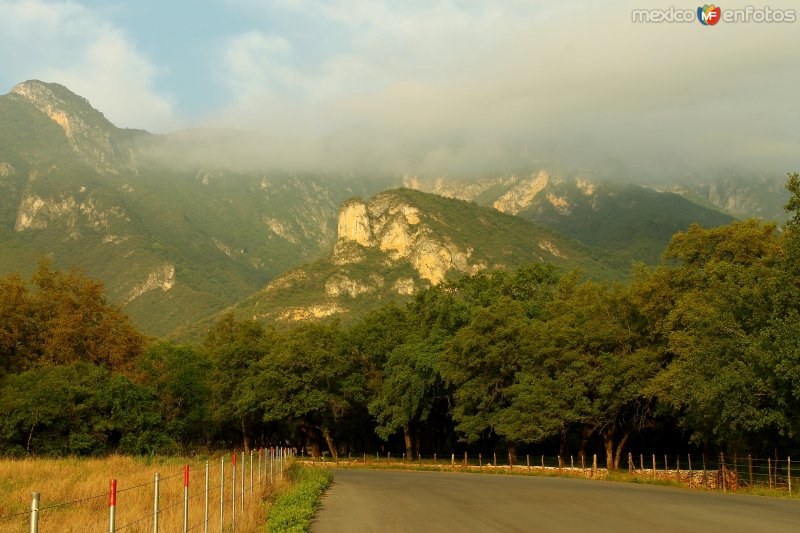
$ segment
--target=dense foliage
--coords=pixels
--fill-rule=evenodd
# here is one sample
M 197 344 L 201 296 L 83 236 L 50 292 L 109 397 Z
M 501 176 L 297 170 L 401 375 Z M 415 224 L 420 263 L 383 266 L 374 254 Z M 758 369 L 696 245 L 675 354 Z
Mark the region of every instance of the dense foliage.
M 309 323 L 283 330 L 227 316 L 215 324 L 200 347 L 154 342 L 147 346 L 118 310 L 104 302 L 102 287 L 76 273 L 52 272 L 45 263 L 29 282 L 12 275 L 0 280 L 0 413 L 0 451 L 7 454 L 96 454 L 114 450 L 144 453 L 199 446 L 290 444 L 315 455 L 385 451 L 431 455 L 463 450 L 550 453 L 601 453 L 613 468 L 627 450 L 726 449 L 757 454 L 799 447 L 800 405 L 800 181 L 795 174 L 789 180 L 791 220 L 782 228 L 750 220 L 712 229 L 695 226 L 674 236 L 659 267 L 640 266 L 627 284 L 599 284 L 543 264 L 481 273 L 419 292 L 406 307 L 385 306 L 346 328 L 337 323 Z

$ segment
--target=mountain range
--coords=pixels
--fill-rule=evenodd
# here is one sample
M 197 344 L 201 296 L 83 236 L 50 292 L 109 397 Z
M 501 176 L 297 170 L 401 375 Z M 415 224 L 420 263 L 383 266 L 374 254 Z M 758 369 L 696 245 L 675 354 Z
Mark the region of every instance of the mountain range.
M 16 271 L 29 274 L 43 257 L 49 257 L 58 268 L 76 266 L 105 283 L 110 300 L 120 305 L 146 333 L 156 336 L 183 335 L 226 309 L 259 319 L 291 321 L 332 316 L 355 316 L 386 301 L 402 301 L 421 288 L 466 273 L 533 262 L 550 262 L 603 280 L 625 277 L 633 261 L 656 262 L 672 234 L 695 222 L 708 226 L 725 224 L 737 216 L 773 216 L 776 191 L 730 180 L 689 187 L 679 183 L 645 187 L 538 169 L 524 174 L 470 178 L 360 175 L 355 173 L 307 174 L 238 165 L 236 151 L 212 165 L 184 157 L 165 157 L 165 147 L 225 139 L 224 146 L 235 146 L 249 134 L 229 131 L 193 132 L 159 135 L 116 127 L 86 101 L 63 86 L 34 80 L 19 84 L 0 99 L 0 274 Z

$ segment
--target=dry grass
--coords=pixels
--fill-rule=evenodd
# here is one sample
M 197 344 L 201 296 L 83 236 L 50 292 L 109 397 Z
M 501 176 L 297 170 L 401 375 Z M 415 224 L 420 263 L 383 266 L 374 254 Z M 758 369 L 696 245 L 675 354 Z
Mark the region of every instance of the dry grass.
M 159 530 L 167 533 L 182 531 L 183 519 L 183 464 L 190 464 L 189 499 L 189 527 L 197 531 L 203 531 L 205 459 L 162 458 L 148 459 L 119 456 L 98 459 L 48 459 L 0 460 L 0 532 L 28 531 L 31 492 L 40 492 L 40 531 L 85 533 L 109 531 L 108 491 L 111 478 L 117 480 L 117 502 L 116 525 L 118 531 L 149 532 L 153 527 L 153 479 L 156 472 L 160 474 L 160 497 Z M 241 515 L 241 464 L 237 465 L 236 494 L 236 531 L 249 532 L 264 528 L 268 499 L 275 487 L 266 482 L 270 472 L 262 476 L 263 484 L 258 483 L 258 464 L 256 459 L 253 470 L 253 496 L 250 495 L 250 466 L 245 468 L 245 514 Z M 209 459 L 209 528 L 218 532 L 220 511 L 220 460 L 218 456 Z M 228 531 L 232 513 L 232 486 L 230 456 L 225 458 L 224 504 L 223 517 Z M 23 513 L 16 517 L 8 516 Z

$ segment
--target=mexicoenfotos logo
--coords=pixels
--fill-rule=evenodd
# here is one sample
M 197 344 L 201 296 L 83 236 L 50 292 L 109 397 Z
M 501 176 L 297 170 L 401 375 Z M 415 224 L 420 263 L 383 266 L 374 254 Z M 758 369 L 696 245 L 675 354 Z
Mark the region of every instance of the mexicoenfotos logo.
M 721 18 L 721 8 L 706 4 L 706 5 L 697 8 L 697 18 L 702 25 L 714 25 L 718 23 Z
M 797 21 L 797 14 L 795 9 L 774 9 L 768 6 L 760 7 L 748 6 L 744 8 L 723 10 L 713 4 L 707 4 L 694 10 L 671 6 L 667 8 L 653 9 L 635 9 L 631 11 L 633 23 L 692 23 L 696 20 L 704 26 L 713 26 L 722 21 L 727 24 L 734 23 L 793 23 Z

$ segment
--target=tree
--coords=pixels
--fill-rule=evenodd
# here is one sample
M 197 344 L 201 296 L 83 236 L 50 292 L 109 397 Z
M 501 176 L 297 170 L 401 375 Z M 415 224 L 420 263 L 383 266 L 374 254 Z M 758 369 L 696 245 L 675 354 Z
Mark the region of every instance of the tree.
M 209 427 L 211 386 L 209 379 L 211 363 L 202 352 L 189 345 L 178 345 L 167 342 L 155 342 L 148 347 L 138 360 L 139 381 L 151 388 L 158 398 L 166 433 L 186 448 L 189 444 L 209 440 L 211 436 Z
M 643 323 L 626 290 L 620 286 L 609 287 L 591 282 L 581 283 L 573 274 L 563 280 L 548 307 L 546 318 L 534 324 L 531 336 L 530 358 L 518 378 L 518 384 L 509 391 L 513 403 L 505 423 L 519 432 L 520 438 L 538 440 L 559 433 L 564 441 L 568 427 L 578 425 L 583 435 L 581 454 L 590 435 L 596 434 L 602 438 L 608 469 L 618 468 L 621 454 L 630 435 L 644 423 L 648 413 L 650 401 L 644 391 L 658 369 L 655 352 L 649 347 L 643 332 Z M 524 420 L 526 415 L 532 422 L 525 424 L 516 420 Z
M 413 459 L 414 449 L 411 426 L 426 421 L 437 399 L 441 397 L 443 385 L 437 371 L 441 346 L 413 335 L 404 343 L 392 350 L 387 360 L 382 381 L 369 404 L 369 412 L 377 419 L 376 433 L 385 440 L 402 428 L 404 439 L 407 459 Z M 417 450 L 419 454 L 419 444 Z
M 220 427 L 239 425 L 244 451 L 249 454 L 250 444 L 250 433 L 248 428 L 261 417 L 258 406 L 252 401 L 247 379 L 255 370 L 255 365 L 269 349 L 276 335 L 274 331 L 266 329 L 254 321 L 237 321 L 231 312 L 221 318 L 211 329 L 207 335 L 204 344 L 204 351 L 211 364 L 211 386 L 212 396 L 211 409 L 213 418 Z
M 711 229 L 692 226 L 685 232 L 676 234 L 665 252 L 665 264 L 639 283 L 646 293 L 670 293 L 671 301 L 644 311 L 651 323 L 660 323 L 666 343 L 662 346 L 665 369 L 655 381 L 653 389 L 663 403 L 671 407 L 682 425 L 692 432 L 692 441 L 743 444 L 748 437 L 754 442 L 760 432 L 785 432 L 788 424 L 782 400 L 776 396 L 774 357 L 764 346 L 762 335 L 774 316 L 776 278 L 782 240 L 774 225 L 751 220 Z
M 4 453 L 15 455 L 32 454 L 59 455 L 64 454 L 97 455 L 115 451 L 123 453 L 168 453 L 173 451 L 171 439 L 165 435 L 157 399 L 149 389 L 134 383 L 124 376 L 89 363 L 73 363 L 34 369 L 5 378 L 0 394 L 0 448 Z
M 501 413 L 510 405 L 509 389 L 515 382 L 516 374 L 523 369 L 524 354 L 529 351 L 528 321 L 522 304 L 502 296 L 497 302 L 476 312 L 470 324 L 459 331 L 448 345 L 441 362 L 441 371 L 444 381 L 454 387 L 453 419 L 457 422 L 456 429 L 463 434 L 466 442 L 474 442 L 486 433 L 507 437 L 507 444 L 513 460 L 515 456 L 516 436 L 499 434 Z
M 30 337 L 30 297 L 26 284 L 18 274 L 11 274 L 0 278 L 0 377 L 3 372 L 14 372 L 23 367 L 25 361 L 27 341 Z
M 352 406 L 365 400 L 365 381 L 357 360 L 342 345 L 342 336 L 337 324 L 323 324 L 311 323 L 297 326 L 277 336 L 270 350 L 262 357 L 245 385 L 247 392 L 240 397 L 239 404 L 259 406 L 265 422 L 288 421 L 297 424 L 311 445 L 313 456 L 319 455 L 319 436 L 323 438 L 334 458 L 338 455 L 334 432 L 339 421 L 348 413 Z
M 115 306 L 106 301 L 102 283 L 90 280 L 83 274 L 74 270 L 67 272 L 51 270 L 49 261 L 43 261 L 32 278 L 33 290 L 29 290 L 19 276 L 11 275 L 0 280 L 0 318 L 3 324 L 0 328 L 0 351 L 7 367 L 18 371 L 51 364 L 69 364 L 75 362 L 87 362 L 125 373 L 132 372 L 137 355 L 142 351 L 145 340 L 130 323 L 128 317 Z

